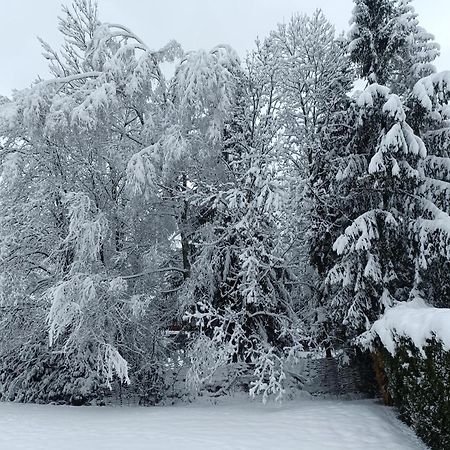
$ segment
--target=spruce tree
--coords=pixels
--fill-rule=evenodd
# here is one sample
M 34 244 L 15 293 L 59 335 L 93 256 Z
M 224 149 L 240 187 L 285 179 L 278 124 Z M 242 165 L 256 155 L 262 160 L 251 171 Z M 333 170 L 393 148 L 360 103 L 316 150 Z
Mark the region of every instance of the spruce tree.
M 416 295 L 425 299 L 428 303 L 440 307 L 449 307 L 450 289 L 449 266 L 450 198 L 450 137 L 449 130 L 450 76 L 449 71 L 430 75 L 418 81 L 414 87 L 408 102 L 410 121 L 416 131 L 423 139 L 427 148 L 427 156 L 420 166 L 421 181 L 417 194 L 421 200 L 421 220 L 417 227 L 416 249 L 417 259 Z
M 436 68 L 431 64 L 439 53 L 439 46 L 433 42 L 433 37 L 418 25 L 417 15 L 410 4 L 412 0 L 356 0 L 351 21 L 352 27 L 349 33 L 349 47 L 350 57 L 357 67 L 359 76 L 364 80 L 386 86 L 392 89 L 394 93 L 401 96 L 409 89 L 422 77 L 434 72 Z
M 356 0 L 349 39 L 349 52 L 360 76 L 368 83 L 364 91 L 355 93 L 345 114 L 346 126 L 351 128 L 345 140 L 340 139 L 337 161 L 340 166 L 332 189 L 340 193 L 340 214 L 337 219 L 342 227 L 340 236 L 332 246 L 339 257 L 327 276 L 330 288 L 327 312 L 333 319 L 335 336 L 347 342 L 370 326 L 382 313 L 396 301 L 405 301 L 411 298 L 417 276 L 416 237 L 422 203 L 417 194 L 422 183 L 421 167 L 427 155 L 426 148 L 415 127 L 410 126 L 409 110 L 404 104 L 418 78 L 434 71 L 431 61 L 436 57 L 437 46 L 418 24 L 414 11 L 408 2 L 391 0 Z

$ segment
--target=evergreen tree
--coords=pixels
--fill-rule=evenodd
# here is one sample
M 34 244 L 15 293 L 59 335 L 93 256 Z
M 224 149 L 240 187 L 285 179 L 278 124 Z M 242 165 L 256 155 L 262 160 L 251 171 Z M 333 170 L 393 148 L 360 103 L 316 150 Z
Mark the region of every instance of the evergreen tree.
M 347 115 L 350 132 L 340 151 L 340 165 L 334 189 L 339 191 L 343 201 L 341 211 L 345 211 L 342 233 L 333 246 L 339 257 L 335 265 L 327 274 L 330 285 L 339 284 L 331 292 L 328 312 L 334 319 L 338 336 L 346 341 L 364 331 L 389 307 L 396 301 L 406 301 L 417 295 L 420 262 L 428 227 L 424 218 L 430 215 L 441 216 L 444 212 L 424 194 L 423 167 L 427 160 L 427 150 L 421 138 L 419 118 L 414 119 L 410 111 L 404 104 L 418 78 L 435 70 L 430 64 L 437 54 L 437 46 L 430 41 L 431 37 L 419 27 L 413 8 L 407 2 L 385 1 L 357 1 L 355 7 L 349 47 L 350 54 L 360 73 L 368 81 L 368 87 L 361 93 L 356 93 L 351 102 Z
M 413 87 L 416 81 L 422 77 L 434 72 L 435 68 L 431 64 L 439 54 L 439 46 L 433 42 L 433 37 L 418 25 L 417 15 L 410 4 L 412 0 L 356 0 L 351 21 L 352 27 L 349 33 L 349 50 L 351 58 L 356 65 L 361 78 L 390 88 L 398 95 L 402 96 L 405 92 Z
M 448 71 L 430 75 L 418 81 L 414 87 L 408 102 L 410 120 L 417 133 L 423 138 L 427 148 L 427 156 L 420 166 L 421 180 L 417 195 L 423 200 L 421 211 L 421 220 L 417 227 L 417 261 L 418 270 L 416 282 L 416 295 L 421 296 L 434 306 L 449 307 L 450 281 L 448 273 L 449 263 L 449 233 L 450 229 L 449 176 L 450 161 L 449 148 L 449 125 L 450 77 Z
M 392 306 L 394 300 L 407 300 L 409 294 L 407 287 L 412 285 L 414 277 L 414 263 L 409 249 L 412 244 L 410 232 L 415 221 L 416 207 L 414 196 L 418 183 L 418 161 L 426 157 L 425 146 L 406 121 L 406 114 L 400 98 L 383 86 L 371 84 L 355 99 L 356 127 L 348 147 L 349 155 L 342 158 L 342 165 L 338 174 L 340 193 L 347 201 L 346 213 L 355 219 L 347 223 L 345 230 L 332 247 L 340 257 L 328 274 L 328 282 L 340 285 L 333 293 L 330 310 L 338 325 L 342 323 L 348 336 L 353 337 L 361 332 L 382 314 L 386 307 Z

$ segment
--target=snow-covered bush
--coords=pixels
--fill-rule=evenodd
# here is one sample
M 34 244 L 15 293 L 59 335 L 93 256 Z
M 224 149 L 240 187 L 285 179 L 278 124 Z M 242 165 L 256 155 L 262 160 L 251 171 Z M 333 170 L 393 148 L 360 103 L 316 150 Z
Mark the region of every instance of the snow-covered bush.
M 46 337 L 42 335 L 40 341 L 29 343 L 2 355 L 0 370 L 0 399 L 4 401 L 67 404 L 77 406 L 87 404 L 104 404 L 104 400 L 108 392 L 108 387 L 102 377 L 96 374 L 98 360 L 89 348 L 79 348 L 74 354 L 68 354 L 48 348 Z
M 385 349 L 380 350 L 379 354 L 383 363 L 387 383 L 384 387 L 390 398 L 390 402 L 398 409 L 401 419 L 413 428 L 419 437 L 431 448 L 435 450 L 441 450 L 450 446 L 450 357 L 450 352 L 443 348 L 443 343 L 433 338 L 428 340 L 422 350 L 418 349 L 409 338 L 398 338 L 397 352 L 393 355 Z
M 361 337 L 360 342 L 365 347 L 377 348 L 376 359 L 380 363 L 378 369 L 384 371 L 385 377 L 381 376 L 378 381 L 383 380 L 380 387 L 385 393 L 385 399 L 397 407 L 401 418 L 414 429 L 427 445 L 434 449 L 439 450 L 450 447 L 450 334 L 449 330 L 450 309 L 429 307 L 421 299 L 413 302 L 401 304 L 387 310 L 383 317 L 376 321 L 369 331 Z

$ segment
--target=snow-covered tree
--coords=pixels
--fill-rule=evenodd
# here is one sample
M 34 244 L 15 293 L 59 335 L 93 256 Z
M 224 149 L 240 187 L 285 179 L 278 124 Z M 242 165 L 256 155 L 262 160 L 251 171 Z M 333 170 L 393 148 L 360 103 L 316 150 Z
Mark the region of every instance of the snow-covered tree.
M 235 102 L 233 114 L 226 124 L 221 159 L 225 175 L 223 181 L 209 186 L 209 195 L 198 199 L 199 208 L 208 212 L 209 218 L 198 231 L 191 276 L 184 291 L 184 301 L 188 308 L 185 318 L 195 325 L 198 330 L 197 338 L 191 345 L 192 366 L 189 375 L 195 383 L 205 382 L 220 368 L 229 363 L 249 363 L 253 371 L 250 393 L 266 396 L 271 394 L 282 395 L 285 362 L 300 345 L 301 330 L 291 294 L 293 277 L 285 262 L 286 247 L 283 230 L 280 226 L 283 212 L 283 182 L 277 162 L 279 142 L 276 138 L 278 127 L 275 115 L 280 102 L 274 97 L 273 79 L 270 74 L 262 74 L 253 64 L 246 78 L 242 77 L 238 86 L 240 101 Z M 253 55 L 259 64 L 264 55 Z
M 337 322 L 344 325 L 348 334 L 352 335 L 361 331 L 379 317 L 385 308 L 391 306 L 395 300 L 407 300 L 414 275 L 414 266 L 410 248 L 413 243 L 411 235 L 417 212 L 414 196 L 418 183 L 418 161 L 425 158 L 426 150 L 422 140 L 416 136 L 406 121 L 405 109 L 399 97 L 390 93 L 388 88 L 374 83 L 368 86 L 356 99 L 356 126 L 348 147 L 349 155 L 342 158 L 342 165 L 337 175 L 340 185 L 340 192 L 347 197 L 347 214 L 354 217 L 332 247 L 340 257 L 328 275 L 328 282 L 340 285 L 334 293 L 331 303 L 331 310 Z
M 284 173 L 285 204 L 282 226 L 290 249 L 286 254 L 290 267 L 297 273 L 296 296 L 303 299 L 305 318 L 317 329 L 317 304 L 321 302 L 321 292 L 325 277 L 320 263 L 326 247 L 324 236 L 329 232 L 330 219 L 326 217 L 324 205 L 329 202 L 324 198 L 331 194 L 325 185 L 331 171 L 327 163 L 331 154 L 323 148 L 322 138 L 334 113 L 345 103 L 352 81 L 352 70 L 345 53 L 345 39 L 336 36 L 334 28 L 319 9 L 311 16 L 297 14 L 286 24 L 279 25 L 259 46 L 258 59 L 253 62 L 253 72 L 260 71 L 258 86 L 266 78 L 272 83 L 272 98 L 278 103 L 274 114 L 278 131 L 276 138 L 280 143 L 277 159 L 278 168 Z M 322 333 L 317 330 L 315 337 Z
M 233 49 L 226 45 L 185 53 L 175 41 L 156 51 L 124 25 L 100 22 L 96 4 L 90 0 L 75 0 L 58 21 L 63 43 L 59 51 L 40 40 L 52 74 L 47 80 L 37 79 L 30 87 L 0 99 L 0 396 L 11 400 L 80 403 L 103 398 L 114 384 L 132 383 L 142 402 L 160 401 L 174 369 L 183 371 L 189 384 L 203 388 L 221 372 L 245 373 L 251 395 L 282 395 L 287 364 L 295 360 L 299 350 L 315 345 L 331 356 L 333 347 L 346 347 L 394 303 L 419 297 L 443 307 L 450 292 L 449 126 L 450 74 L 436 74 L 432 63 L 439 50 L 432 37 L 420 27 L 410 0 L 356 0 L 349 40 L 337 35 L 320 10 L 309 16 L 297 15 L 270 33 L 242 63 Z M 366 83 L 364 91 L 350 94 L 355 70 Z M 161 67 L 171 63 L 174 75 L 167 79 Z
M 420 167 L 421 181 L 417 194 L 423 201 L 421 208 L 421 219 L 417 226 L 417 244 L 418 272 L 416 282 L 417 293 L 430 303 L 439 306 L 448 306 L 450 283 L 448 276 L 449 258 L 448 254 L 450 225 L 449 176 L 450 161 L 449 156 L 449 126 L 450 76 L 448 72 L 443 72 L 430 75 L 419 80 L 414 87 L 410 97 L 409 105 L 409 114 L 411 122 L 426 144 L 427 150 L 427 156 Z
M 240 62 L 234 51 L 229 46 L 219 46 L 208 52 L 204 51 L 192 52 L 186 55 L 177 67 L 168 92 L 168 105 L 162 118 L 163 124 L 158 137 L 152 145 L 141 150 L 132 157 L 128 165 L 128 188 L 136 194 L 145 196 L 152 195 L 158 197 L 165 207 L 172 210 L 176 220 L 181 251 L 181 265 L 185 279 L 189 275 L 192 243 L 192 236 L 199 220 L 197 206 L 192 205 L 191 198 L 197 195 L 202 184 L 213 182 L 222 176 L 216 164 L 220 154 L 220 142 L 225 122 L 230 112 L 236 94 L 235 87 L 240 69 Z
M 349 35 L 349 50 L 352 60 L 356 63 L 360 77 L 374 83 L 387 86 L 400 96 L 413 87 L 416 81 L 422 77 L 433 73 L 435 69 L 432 63 L 439 54 L 439 46 L 433 41 L 434 37 L 418 25 L 417 15 L 411 5 L 411 0 L 356 0 L 351 21 L 352 26 Z
M 359 72 L 368 82 L 367 89 L 355 94 L 346 115 L 351 131 L 339 154 L 340 165 L 335 184 L 343 200 L 341 222 L 345 228 L 333 247 L 340 257 L 328 275 L 329 282 L 340 286 L 333 290 L 328 314 L 334 315 L 336 324 L 342 326 L 348 338 L 356 335 L 372 324 L 393 302 L 409 300 L 417 294 L 420 267 L 428 234 L 430 216 L 442 218 L 446 213 L 430 199 L 425 186 L 436 184 L 435 180 L 425 180 L 423 167 L 427 165 L 428 157 L 421 130 L 427 121 L 426 117 L 409 106 L 412 87 L 417 94 L 424 81 L 416 81 L 422 76 L 435 72 L 431 62 L 437 56 L 437 47 L 419 26 L 413 9 L 407 1 L 356 1 L 349 47 L 350 54 Z M 438 234 L 446 232 L 440 227 Z M 395 33 L 390 31 L 395 24 Z
M 161 135 L 158 120 L 163 114 L 167 95 L 167 86 L 159 66 L 163 61 L 172 61 L 181 51 L 175 42 L 158 51 L 152 51 L 133 33 L 121 25 L 100 23 L 95 5 L 88 0 L 76 0 L 71 8 L 65 8 L 59 25 L 65 42 L 59 53 L 43 42 L 44 51 L 54 78 L 36 82 L 28 89 L 16 93 L 11 101 L 1 103 L 2 156 L 1 201 L 2 214 L 1 243 L 2 297 L 6 299 L 4 310 L 8 312 L 20 305 L 27 305 L 42 321 L 35 339 L 41 339 L 47 322 L 52 351 L 61 352 L 75 367 L 82 362 L 86 363 L 85 381 L 94 374 L 108 384 L 116 377 L 128 382 L 128 365 L 123 356 L 127 351 L 140 352 L 139 347 L 126 345 L 127 327 L 139 302 L 147 308 L 154 292 L 163 288 L 161 278 L 167 268 L 153 265 L 158 259 L 148 257 L 160 238 L 168 249 L 167 236 L 175 230 L 169 219 L 155 223 L 150 207 L 142 215 L 137 208 L 139 202 L 130 199 L 126 186 L 127 163 L 134 153 Z M 153 276 L 138 276 L 149 271 Z
M 275 57 L 278 68 L 276 75 L 277 89 L 282 99 L 281 114 L 283 118 L 284 133 L 288 139 L 292 152 L 300 153 L 297 157 L 299 164 L 307 163 L 306 174 L 310 172 L 315 160 L 315 152 L 317 152 L 317 131 L 320 124 L 324 123 L 351 87 L 351 75 L 348 61 L 345 56 L 344 37 L 337 37 L 334 28 L 321 11 L 317 10 L 312 16 L 294 15 L 287 24 L 280 24 L 277 29 L 270 34 L 266 41 Z

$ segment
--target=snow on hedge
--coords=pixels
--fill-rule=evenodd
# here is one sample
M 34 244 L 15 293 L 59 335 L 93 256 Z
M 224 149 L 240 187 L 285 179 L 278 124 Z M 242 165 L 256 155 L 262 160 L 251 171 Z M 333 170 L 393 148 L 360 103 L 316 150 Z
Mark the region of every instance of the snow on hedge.
M 370 329 L 360 337 L 360 343 L 367 348 L 371 347 L 375 338 L 379 337 L 383 345 L 391 354 L 395 354 L 397 345 L 401 337 L 409 338 L 417 348 L 422 349 L 427 345 L 427 340 L 434 338 L 442 342 L 444 349 L 450 351 L 450 309 L 429 307 L 422 299 L 416 299 L 406 303 L 400 303 L 393 307 L 387 309 L 384 315 L 372 325 Z

